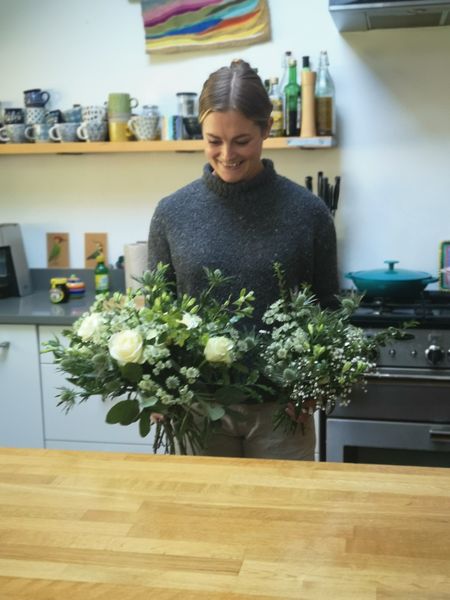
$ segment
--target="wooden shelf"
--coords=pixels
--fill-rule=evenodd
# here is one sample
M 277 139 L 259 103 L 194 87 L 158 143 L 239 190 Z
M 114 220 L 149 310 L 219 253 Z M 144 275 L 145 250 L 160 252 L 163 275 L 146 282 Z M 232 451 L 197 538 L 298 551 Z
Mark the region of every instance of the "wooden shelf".
M 93 142 L 49 143 L 37 144 L 33 143 L 13 144 L 5 143 L 0 145 L 0 154 L 9 155 L 65 154 L 137 153 L 142 152 L 199 152 L 203 150 L 203 140 L 178 140 L 174 141 L 141 141 L 119 142 Z M 264 150 L 301 148 L 329 148 L 335 145 L 335 140 L 331 137 L 299 138 L 268 138 L 264 143 Z

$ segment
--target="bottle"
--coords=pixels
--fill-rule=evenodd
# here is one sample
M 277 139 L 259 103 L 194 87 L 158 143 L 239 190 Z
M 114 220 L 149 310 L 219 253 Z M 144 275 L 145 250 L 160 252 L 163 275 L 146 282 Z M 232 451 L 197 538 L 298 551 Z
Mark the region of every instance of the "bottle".
M 300 86 L 297 81 L 297 61 L 291 58 L 289 61 L 289 77 L 288 84 L 284 87 L 285 107 L 285 136 L 298 136 L 300 124 L 299 120 L 300 114 Z
M 271 115 L 273 122 L 269 134 L 270 137 L 279 137 L 283 136 L 283 102 L 279 90 L 278 81 L 278 77 L 273 77 L 268 81 L 270 82 L 269 93 L 269 98 L 272 104 L 272 110 Z
M 300 137 L 305 138 L 313 137 L 316 135 L 315 112 L 315 91 L 316 73 L 311 70 L 309 59 L 309 56 L 304 56 L 301 77 L 301 133 Z
M 330 136 L 335 135 L 335 91 L 334 84 L 328 69 L 329 63 L 327 51 L 320 52 L 318 69 L 316 79 L 315 94 L 316 130 L 318 136 Z
M 97 264 L 94 271 L 95 277 L 95 289 L 96 293 L 105 293 L 109 291 L 109 270 L 105 264 L 103 254 L 99 254 L 96 259 Z
M 279 79 L 279 88 L 282 99 L 283 105 L 283 132 L 287 131 L 286 130 L 286 123 L 285 118 L 286 112 L 284 92 L 285 87 L 288 81 L 289 63 L 288 65 L 289 60 L 292 56 L 292 51 L 287 51 L 283 54 L 282 61 L 282 69 L 281 76 Z

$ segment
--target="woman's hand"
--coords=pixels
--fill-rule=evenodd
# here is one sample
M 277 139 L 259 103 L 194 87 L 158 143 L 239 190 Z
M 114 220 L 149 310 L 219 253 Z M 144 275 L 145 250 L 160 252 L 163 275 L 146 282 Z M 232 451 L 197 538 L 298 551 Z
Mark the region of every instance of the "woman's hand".
M 160 423 L 164 421 L 165 419 L 164 414 L 154 412 L 150 414 L 150 419 L 152 422 L 153 423 Z
M 304 403 L 304 408 L 306 408 L 308 412 L 301 412 L 298 416 L 294 403 L 289 402 L 285 410 L 286 414 L 295 422 L 301 424 L 299 423 L 304 423 L 309 419 L 313 412 L 315 405 L 314 401 L 311 400 Z

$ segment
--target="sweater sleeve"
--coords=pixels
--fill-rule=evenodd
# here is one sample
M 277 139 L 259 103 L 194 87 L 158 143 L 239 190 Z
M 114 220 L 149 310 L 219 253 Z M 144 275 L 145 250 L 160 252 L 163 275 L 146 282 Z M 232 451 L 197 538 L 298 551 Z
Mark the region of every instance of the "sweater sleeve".
M 158 263 L 169 264 L 169 275 L 173 278 L 174 272 L 169 245 L 165 230 L 163 214 L 159 204 L 156 208 L 151 220 L 148 241 L 148 268 L 151 270 L 155 269 Z
M 337 308 L 339 304 L 336 297 L 339 292 L 337 265 L 337 249 L 336 234 L 333 220 L 327 209 L 324 208 L 320 215 L 320 225 L 317 229 L 314 251 L 314 270 L 313 291 L 317 297 L 322 308 Z

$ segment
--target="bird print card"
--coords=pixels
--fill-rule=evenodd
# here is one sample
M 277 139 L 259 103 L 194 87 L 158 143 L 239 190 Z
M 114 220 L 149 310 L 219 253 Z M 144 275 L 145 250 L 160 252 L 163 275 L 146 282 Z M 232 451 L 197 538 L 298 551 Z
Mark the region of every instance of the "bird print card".
M 107 233 L 85 233 L 84 237 L 85 239 L 85 268 L 95 268 L 97 264 L 96 260 L 98 255 L 102 253 L 106 266 L 108 262 Z
M 47 264 L 48 268 L 67 268 L 70 266 L 69 261 L 69 233 L 46 233 L 47 245 Z

